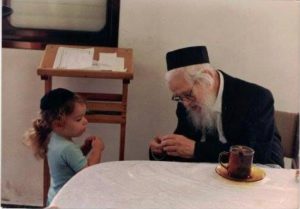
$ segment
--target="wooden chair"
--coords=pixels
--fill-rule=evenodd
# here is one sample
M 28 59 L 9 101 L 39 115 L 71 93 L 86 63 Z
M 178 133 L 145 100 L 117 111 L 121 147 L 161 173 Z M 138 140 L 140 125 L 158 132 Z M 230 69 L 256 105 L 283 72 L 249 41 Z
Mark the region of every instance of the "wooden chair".
M 275 111 L 275 120 L 279 133 L 281 137 L 281 142 L 283 147 L 284 153 L 284 157 L 290 158 L 292 159 L 292 163 L 291 167 L 295 169 L 295 168 L 299 168 L 299 155 L 298 157 L 299 151 L 299 113 L 294 113 L 279 111 Z

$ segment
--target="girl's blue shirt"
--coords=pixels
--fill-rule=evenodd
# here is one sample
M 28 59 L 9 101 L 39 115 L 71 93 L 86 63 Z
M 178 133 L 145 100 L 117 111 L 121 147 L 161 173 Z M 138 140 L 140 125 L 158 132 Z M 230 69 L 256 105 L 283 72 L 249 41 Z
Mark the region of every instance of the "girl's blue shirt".
M 71 179 L 73 176 L 87 165 L 87 159 L 83 154 L 79 146 L 73 142 L 59 135 L 52 131 L 48 147 L 47 156 L 50 174 L 51 178 L 49 192 L 48 190 L 48 195 L 47 204 L 49 205 L 54 197 L 67 181 Z

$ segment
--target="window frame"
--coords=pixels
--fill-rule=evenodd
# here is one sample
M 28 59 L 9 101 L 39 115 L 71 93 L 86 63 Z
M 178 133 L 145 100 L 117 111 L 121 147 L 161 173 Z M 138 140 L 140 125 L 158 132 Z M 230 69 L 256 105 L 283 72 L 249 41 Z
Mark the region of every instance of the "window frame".
M 106 23 L 104 27 L 100 30 L 95 32 L 79 31 L 63 30 L 35 29 L 27 28 L 18 28 L 11 25 L 9 21 L 9 16 L 3 17 L 2 15 L 2 47 L 7 48 L 35 49 L 45 49 L 46 44 L 82 45 L 101 46 L 113 47 L 117 47 L 118 45 L 119 11 L 120 13 L 120 0 L 107 0 L 106 17 Z M 10 7 L 11 0 L 3 0 L 3 5 Z

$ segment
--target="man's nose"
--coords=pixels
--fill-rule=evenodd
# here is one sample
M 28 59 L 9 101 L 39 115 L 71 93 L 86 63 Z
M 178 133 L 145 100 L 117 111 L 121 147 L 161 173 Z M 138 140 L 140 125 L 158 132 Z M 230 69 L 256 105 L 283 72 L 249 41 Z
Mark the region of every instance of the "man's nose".
M 187 107 L 191 106 L 193 102 L 194 101 L 192 101 L 188 99 L 184 99 L 183 102 L 184 106 Z

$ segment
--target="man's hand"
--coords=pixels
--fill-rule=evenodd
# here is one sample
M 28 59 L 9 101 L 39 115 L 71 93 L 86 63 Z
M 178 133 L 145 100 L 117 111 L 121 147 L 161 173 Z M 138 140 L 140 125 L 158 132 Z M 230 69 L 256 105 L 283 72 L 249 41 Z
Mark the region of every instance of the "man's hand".
M 168 134 L 170 135 L 161 136 L 160 139 L 161 141 L 160 146 L 162 146 L 164 151 L 169 155 L 172 156 L 176 156 L 184 158 L 192 158 L 194 153 L 195 145 L 195 141 L 189 139 L 182 135 L 172 134 Z
M 156 137 L 152 139 L 149 143 L 149 145 L 150 149 L 153 153 L 158 155 L 163 154 L 163 148 L 161 144 L 161 140 L 159 136 L 156 136 Z

